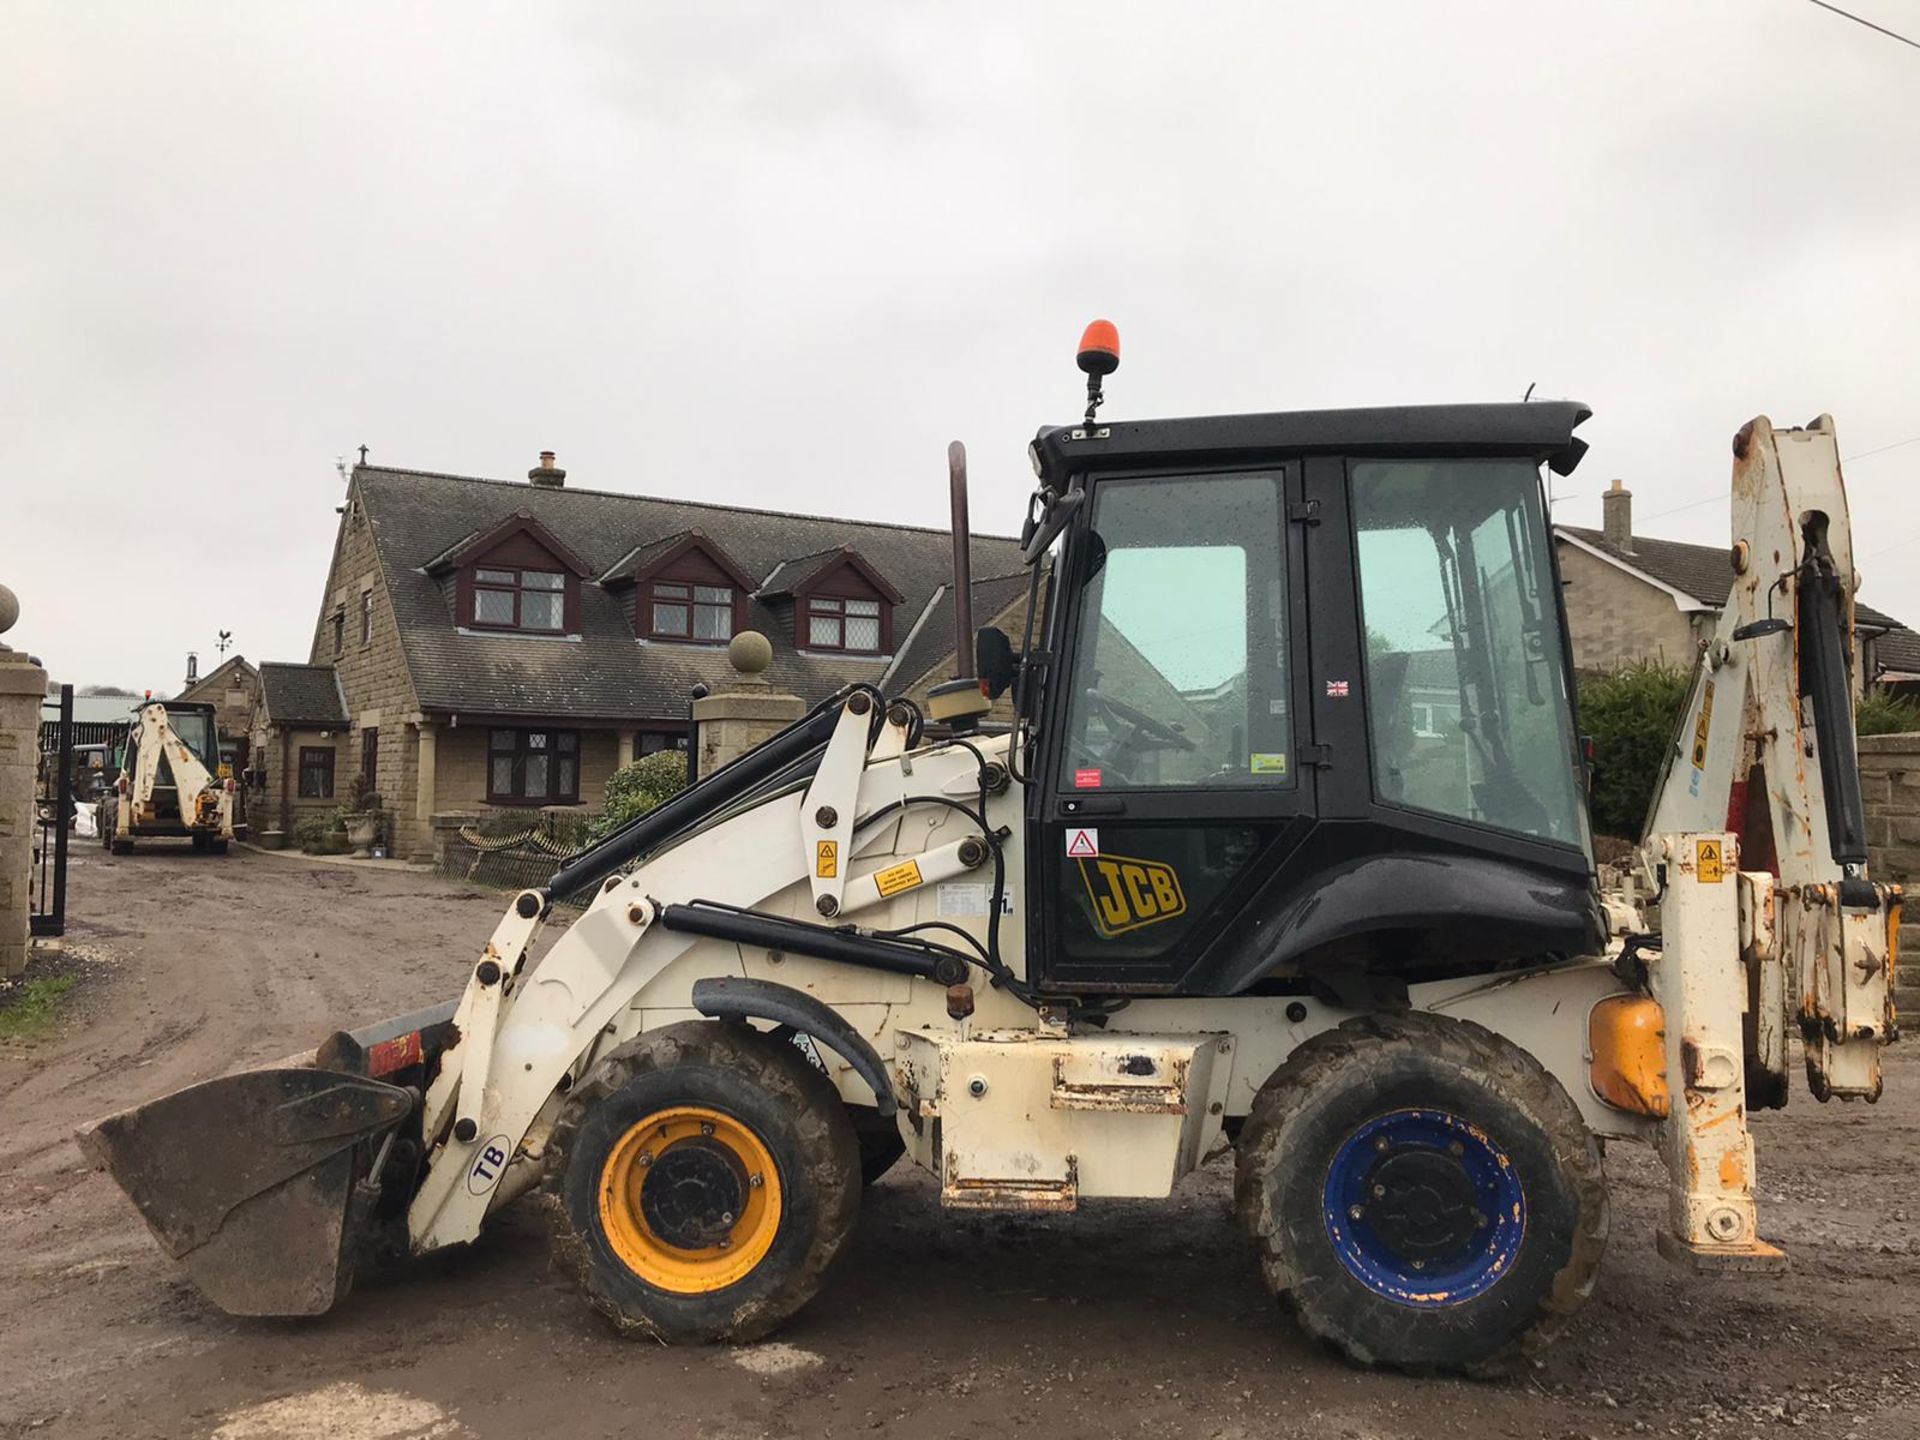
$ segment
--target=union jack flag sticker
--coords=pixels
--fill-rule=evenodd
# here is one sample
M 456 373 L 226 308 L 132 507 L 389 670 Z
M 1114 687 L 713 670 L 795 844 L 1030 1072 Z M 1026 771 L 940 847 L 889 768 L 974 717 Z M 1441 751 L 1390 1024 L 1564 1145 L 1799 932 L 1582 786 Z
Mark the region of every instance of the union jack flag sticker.
M 1348 698 L 1350 691 L 1350 684 L 1348 680 L 1327 680 L 1325 693 L 1328 698 Z

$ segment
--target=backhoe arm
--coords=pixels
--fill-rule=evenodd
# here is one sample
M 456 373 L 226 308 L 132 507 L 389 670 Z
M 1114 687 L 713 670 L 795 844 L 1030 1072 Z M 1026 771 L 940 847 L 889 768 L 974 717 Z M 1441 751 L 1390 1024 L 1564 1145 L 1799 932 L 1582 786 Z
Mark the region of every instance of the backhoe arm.
M 219 782 L 169 724 L 164 705 L 148 704 L 141 712 L 141 728 L 128 798 L 137 815 L 152 809 L 162 756 L 167 760 L 177 794 L 181 820 L 189 825 L 212 826 L 221 825 L 220 809 L 224 799 Z
M 1647 968 L 1648 987 L 1664 1008 L 1669 1073 L 1684 1096 L 1663 1125 L 1673 1199 L 1668 1247 L 1705 1264 L 1769 1251 L 1754 1233 L 1747 1109 L 1780 1107 L 1788 1095 L 1788 1036 L 1798 1030 L 1814 1097 L 1878 1099 L 1882 1085 L 1879 1049 L 1894 1036 L 1889 974 L 1899 911 L 1899 888 L 1870 883 L 1853 720 L 1854 573 L 1847 506 L 1832 422 L 1824 415 L 1805 428 L 1777 432 L 1763 416 L 1735 436 L 1732 487 L 1733 586 L 1715 634 L 1701 654 L 1677 732 L 1654 795 L 1639 858 L 1658 896 L 1660 943 Z

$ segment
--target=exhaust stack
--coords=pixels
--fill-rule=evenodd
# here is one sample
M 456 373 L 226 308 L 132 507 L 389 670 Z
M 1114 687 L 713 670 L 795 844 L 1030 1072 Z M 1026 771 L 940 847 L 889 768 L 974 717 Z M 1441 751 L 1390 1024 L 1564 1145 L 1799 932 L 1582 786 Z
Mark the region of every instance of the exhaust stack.
M 932 688 L 928 696 L 928 719 L 949 725 L 956 733 L 971 731 L 992 706 L 976 674 L 971 604 L 970 533 L 965 446 L 957 439 L 948 446 L 948 457 L 954 564 L 953 610 L 955 633 L 954 678 Z

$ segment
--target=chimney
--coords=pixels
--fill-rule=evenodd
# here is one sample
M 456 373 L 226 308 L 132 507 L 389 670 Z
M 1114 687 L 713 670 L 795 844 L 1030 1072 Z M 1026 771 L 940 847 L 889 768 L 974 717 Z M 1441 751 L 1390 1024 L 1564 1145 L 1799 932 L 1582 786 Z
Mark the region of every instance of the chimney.
M 1621 480 L 1616 478 L 1602 498 L 1603 522 L 1603 538 L 1608 545 L 1626 553 L 1633 553 L 1633 542 L 1631 515 L 1631 492 L 1625 489 Z
M 186 661 L 186 668 L 185 687 L 190 687 L 196 683 L 198 678 L 197 661 L 197 652 L 188 651 Z
M 555 465 L 555 453 L 551 451 L 542 451 L 539 458 L 540 464 L 528 472 L 528 479 L 531 484 L 544 488 L 561 488 L 564 484 L 567 471 Z

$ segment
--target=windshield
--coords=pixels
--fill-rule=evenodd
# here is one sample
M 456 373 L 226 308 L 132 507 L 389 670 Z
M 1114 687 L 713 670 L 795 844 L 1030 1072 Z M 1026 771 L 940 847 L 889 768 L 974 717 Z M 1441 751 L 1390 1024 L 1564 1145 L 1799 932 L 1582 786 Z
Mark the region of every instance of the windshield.
M 213 729 L 213 718 L 210 712 L 197 710 L 169 710 L 167 717 L 169 725 L 210 772 L 218 766 L 218 756 Z
M 1576 774 L 1570 701 L 1537 472 L 1526 460 L 1356 462 L 1351 483 L 1364 616 L 1375 787 L 1381 800 L 1555 841 L 1588 845 Z

